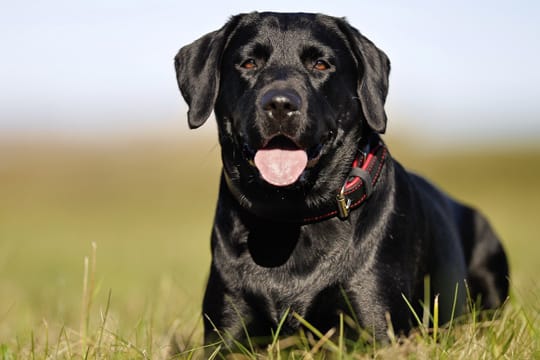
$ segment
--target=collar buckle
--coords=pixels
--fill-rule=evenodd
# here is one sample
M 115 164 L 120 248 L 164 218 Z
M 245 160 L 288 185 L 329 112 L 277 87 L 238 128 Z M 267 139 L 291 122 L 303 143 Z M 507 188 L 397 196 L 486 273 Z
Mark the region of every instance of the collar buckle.
M 341 220 L 345 220 L 349 215 L 350 211 L 351 199 L 347 198 L 344 194 L 345 190 L 345 184 L 341 189 L 340 193 L 336 196 L 337 210 L 338 208 L 338 215 Z

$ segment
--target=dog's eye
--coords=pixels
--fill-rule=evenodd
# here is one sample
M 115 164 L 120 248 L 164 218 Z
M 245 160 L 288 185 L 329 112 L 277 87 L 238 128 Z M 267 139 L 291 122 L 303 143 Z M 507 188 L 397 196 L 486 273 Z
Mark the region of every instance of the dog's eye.
M 240 65 L 243 69 L 252 70 L 258 67 L 254 59 L 249 59 L 245 61 Z
M 325 61 L 320 59 L 315 62 L 313 67 L 315 70 L 322 71 L 328 70 L 330 67 L 330 65 Z

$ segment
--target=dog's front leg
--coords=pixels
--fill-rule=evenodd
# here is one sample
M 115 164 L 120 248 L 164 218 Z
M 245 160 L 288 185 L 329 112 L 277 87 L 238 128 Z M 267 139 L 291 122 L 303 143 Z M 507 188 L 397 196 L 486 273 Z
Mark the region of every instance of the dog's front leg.
M 225 283 L 213 264 L 212 266 L 203 302 L 204 342 L 208 345 L 214 343 L 223 342 L 225 346 L 229 345 L 235 340 L 245 338 L 245 329 L 251 315 L 251 311 L 248 305 L 239 294 L 236 294 L 234 289 L 230 289 Z

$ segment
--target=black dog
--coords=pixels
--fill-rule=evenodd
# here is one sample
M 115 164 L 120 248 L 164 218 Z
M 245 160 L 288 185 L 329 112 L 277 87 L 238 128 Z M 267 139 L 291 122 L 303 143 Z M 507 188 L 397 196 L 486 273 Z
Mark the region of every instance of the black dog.
M 216 329 L 235 338 L 245 337 L 244 324 L 250 336 L 268 336 L 287 312 L 281 334 L 297 331 L 301 325 L 293 311 L 323 332 L 337 325 L 340 312 L 350 315 L 379 339 L 384 339 L 387 333 L 387 312 L 395 330 L 406 331 L 413 326 L 412 315 L 404 297 L 421 313 L 419 302 L 424 296 L 424 278 L 429 275 L 431 295 L 439 294 L 440 321 L 449 320 L 456 287 L 459 283 L 457 310 L 463 309 L 466 300 L 465 279 L 474 300 L 478 298 L 484 308 L 495 308 L 503 302 L 508 292 L 508 266 L 503 248 L 488 223 L 478 212 L 451 199 L 425 180 L 404 170 L 390 155 L 379 134 L 384 133 L 387 121 L 384 105 L 388 89 L 389 61 L 384 53 L 344 20 L 318 14 L 253 13 L 235 16 L 223 27 L 182 48 L 174 59 L 179 87 L 189 107 L 188 119 L 190 128 L 200 127 L 215 110 L 222 152 L 223 170 L 212 238 L 212 265 L 204 300 L 205 342 L 214 341 Z

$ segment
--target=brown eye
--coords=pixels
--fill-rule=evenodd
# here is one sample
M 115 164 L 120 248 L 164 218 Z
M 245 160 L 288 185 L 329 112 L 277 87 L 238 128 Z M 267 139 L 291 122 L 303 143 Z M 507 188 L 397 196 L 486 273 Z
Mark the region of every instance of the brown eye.
M 330 65 L 325 61 L 320 59 L 316 61 L 313 67 L 315 70 L 322 71 L 328 70 L 330 67 Z
M 248 70 L 252 70 L 256 68 L 257 66 L 257 65 L 254 59 L 249 59 L 245 61 L 241 64 L 241 67 Z

